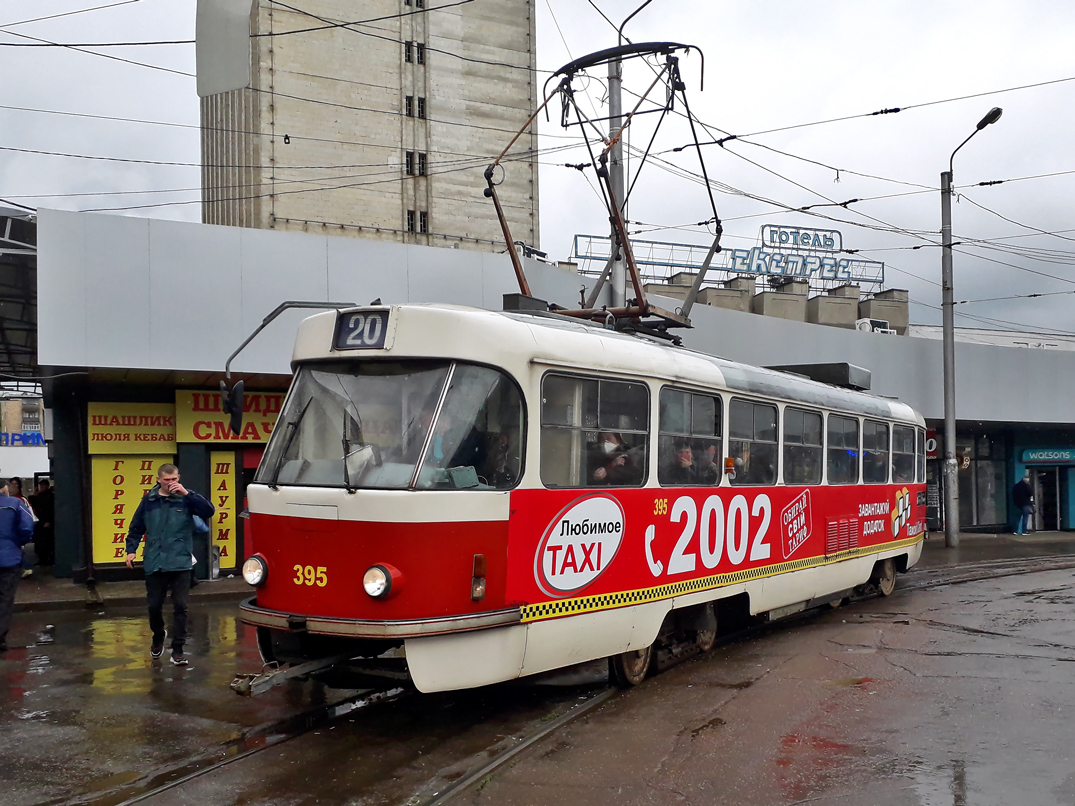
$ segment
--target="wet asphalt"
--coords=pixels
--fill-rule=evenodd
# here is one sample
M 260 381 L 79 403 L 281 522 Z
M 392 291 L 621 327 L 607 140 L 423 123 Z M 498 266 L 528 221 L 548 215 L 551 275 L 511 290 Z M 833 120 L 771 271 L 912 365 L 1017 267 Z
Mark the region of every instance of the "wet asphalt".
M 693 658 L 604 703 L 547 736 L 464 791 L 452 802 L 499 804 L 846 804 L 1075 804 L 1075 570 L 1062 569 L 913 590 L 812 614 Z M 195 602 L 191 609 L 191 666 L 184 669 L 149 659 L 147 622 L 140 608 L 17 613 L 9 642 L 27 646 L 0 656 L 0 797 L 3 806 L 73 801 L 103 806 L 143 795 L 153 804 L 428 804 L 505 750 L 602 689 L 600 663 L 542 686 L 526 682 L 446 695 L 410 695 L 332 719 L 296 736 L 270 728 L 286 718 L 355 696 L 310 682 L 289 684 L 254 699 L 236 696 L 227 685 L 236 673 L 260 669 L 252 631 L 238 622 L 236 604 Z M 1026 544 L 1013 540 L 1006 554 L 997 543 L 967 542 L 960 550 L 963 563 L 1018 556 Z M 206 760 L 259 751 L 197 777 Z M 933 546 L 924 565 L 941 568 L 954 558 Z M 195 777 L 162 792 L 155 786 L 193 771 Z M 1070 543 L 1057 543 L 1036 553 L 1069 553 Z

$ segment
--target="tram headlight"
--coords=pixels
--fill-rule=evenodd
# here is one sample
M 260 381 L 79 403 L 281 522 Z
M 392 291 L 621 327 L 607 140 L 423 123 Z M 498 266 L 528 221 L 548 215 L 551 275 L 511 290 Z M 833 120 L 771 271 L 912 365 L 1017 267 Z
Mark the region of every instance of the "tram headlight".
M 393 566 L 385 564 L 376 564 L 367 569 L 363 577 L 363 588 L 370 597 L 378 599 L 387 599 L 398 593 L 402 578 L 402 574 Z
M 267 563 L 261 555 L 253 555 L 243 563 L 242 570 L 242 574 L 245 581 L 252 586 L 258 586 L 264 584 L 267 577 Z

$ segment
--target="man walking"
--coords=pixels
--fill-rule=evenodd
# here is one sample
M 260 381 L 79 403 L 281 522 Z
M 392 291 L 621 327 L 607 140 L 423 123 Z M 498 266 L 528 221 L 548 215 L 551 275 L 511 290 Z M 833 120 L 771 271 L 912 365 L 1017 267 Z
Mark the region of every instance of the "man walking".
M 1033 514 L 1033 490 L 1029 482 L 1030 474 L 1027 470 L 1023 478 L 1015 484 L 1012 491 L 1012 497 L 1016 510 L 1020 513 L 1017 524 L 1015 534 L 1020 535 L 1029 533 Z
M 194 523 L 194 515 L 210 523 L 215 509 L 210 501 L 195 492 L 189 491 L 181 484 L 178 468 L 173 464 L 162 464 L 157 473 L 157 483 L 142 499 L 131 521 L 126 541 L 126 566 L 132 568 L 139 543 L 145 537 L 144 564 L 150 627 L 152 632 L 151 656 L 156 659 L 162 656 L 167 635 L 164 624 L 163 608 L 166 595 L 171 591 L 173 607 L 172 665 L 185 666 L 188 662 L 183 649 L 186 638 L 187 608 L 191 577 Z
M 0 653 L 8 649 L 6 641 L 11 621 L 16 591 L 22 573 L 23 545 L 32 539 L 34 527 L 33 519 L 28 510 L 19 500 L 8 495 L 7 487 L 2 487 L 0 491 Z

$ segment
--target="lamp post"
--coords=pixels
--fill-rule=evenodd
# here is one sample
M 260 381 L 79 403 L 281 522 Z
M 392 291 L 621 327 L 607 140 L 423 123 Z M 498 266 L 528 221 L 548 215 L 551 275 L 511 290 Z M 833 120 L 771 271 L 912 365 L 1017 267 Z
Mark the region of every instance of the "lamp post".
M 955 449 L 955 365 L 951 213 L 951 200 L 953 185 L 953 163 L 955 154 L 979 131 L 998 120 L 1002 114 L 1002 108 L 994 107 L 978 123 L 975 130 L 952 152 L 948 172 L 941 172 L 942 266 L 943 367 L 944 419 L 944 517 L 946 547 L 959 547 L 958 471 Z

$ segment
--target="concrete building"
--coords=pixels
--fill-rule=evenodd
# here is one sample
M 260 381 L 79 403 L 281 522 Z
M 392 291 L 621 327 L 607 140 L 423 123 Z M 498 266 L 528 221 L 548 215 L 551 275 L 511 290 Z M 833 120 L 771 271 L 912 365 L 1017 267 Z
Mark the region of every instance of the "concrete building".
M 406 243 L 502 251 L 504 239 L 491 202 L 483 197 L 484 170 L 532 115 L 540 89 L 536 71 L 534 0 L 492 0 L 437 9 L 430 0 L 308 0 L 300 11 L 267 0 L 254 0 L 250 22 L 251 86 L 201 98 L 204 223 L 355 236 Z M 498 171 L 499 193 L 515 238 L 536 247 L 539 239 L 536 124 L 515 145 L 503 171 Z

